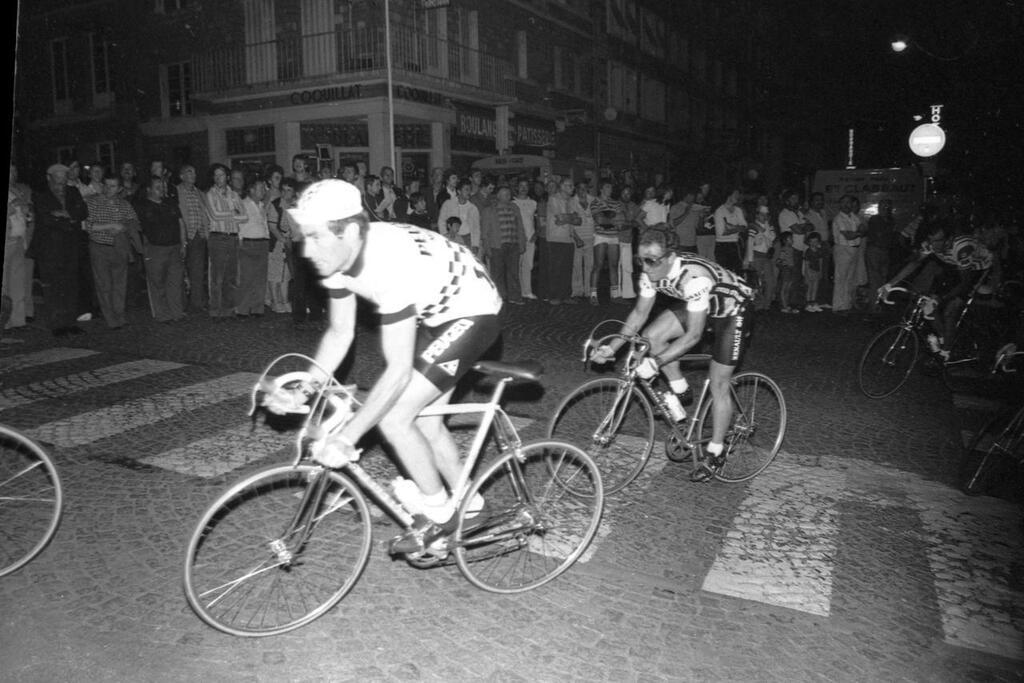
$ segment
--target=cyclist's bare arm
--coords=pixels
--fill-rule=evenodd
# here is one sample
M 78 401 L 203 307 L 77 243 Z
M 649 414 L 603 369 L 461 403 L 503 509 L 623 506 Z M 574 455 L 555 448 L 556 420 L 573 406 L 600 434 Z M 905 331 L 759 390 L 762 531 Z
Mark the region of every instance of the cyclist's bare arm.
M 412 378 L 416 335 L 416 317 L 411 315 L 403 319 L 382 325 L 381 330 L 382 348 L 385 364 L 385 369 L 368 394 L 362 406 L 340 432 L 343 440 L 354 444 L 368 431 L 375 426 L 386 413 L 394 406 Z
M 624 335 L 638 335 L 642 327 L 646 322 L 653 307 L 656 297 L 648 297 L 638 296 L 634 307 L 627 317 L 620 331 Z M 590 360 L 598 363 L 607 362 L 613 358 L 616 351 L 626 342 L 620 338 L 609 341 L 608 345 L 595 348 L 591 352 Z
M 354 337 L 356 313 L 356 296 L 351 293 L 341 298 L 328 298 L 328 326 L 320 342 L 314 358 L 317 366 L 332 374 L 344 359 L 348 352 Z M 309 372 L 319 381 L 325 383 L 331 378 L 323 376 L 317 367 L 312 367 Z
M 909 276 L 917 266 L 930 255 L 916 252 L 912 258 L 904 265 L 896 275 L 883 284 L 883 288 L 899 282 Z
M 678 359 L 698 344 L 702 336 L 707 320 L 707 309 L 700 311 L 687 310 L 685 327 L 683 335 L 672 341 L 666 348 L 653 358 L 659 367 Z

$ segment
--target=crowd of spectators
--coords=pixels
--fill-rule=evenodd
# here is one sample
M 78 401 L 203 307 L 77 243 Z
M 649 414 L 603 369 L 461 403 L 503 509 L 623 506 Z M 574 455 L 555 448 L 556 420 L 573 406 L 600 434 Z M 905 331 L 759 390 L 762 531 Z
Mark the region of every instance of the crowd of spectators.
M 665 230 L 670 245 L 716 262 L 746 278 L 756 291 L 755 309 L 788 313 L 854 310 L 860 293 L 873 291 L 893 273 L 914 244 L 914 230 L 927 216 L 919 216 L 900 231 L 895 226 L 890 202 L 882 201 L 870 217 L 862 216 L 856 197 L 844 197 L 834 215 L 826 209 L 823 195 L 784 191 L 772 196 L 729 187 L 718 191 L 706 182 L 673 185 L 658 174 L 639 182 L 635 171 L 587 173 L 582 177 L 492 177 L 476 169 L 464 177 L 449 169 L 433 168 L 428 179 L 412 178 L 398 186 L 393 169 L 384 166 L 375 176 L 361 163 L 343 164 L 336 176 L 359 187 L 370 221 L 393 221 L 439 232 L 470 247 L 485 265 L 505 301 L 513 306 L 537 299 L 552 305 L 630 301 L 636 297 L 633 246 L 642 230 Z M 47 169 L 46 187 L 33 195 L 11 165 L 2 291 L 10 311 L 7 328 L 24 326 L 34 315 L 32 284 L 34 272 L 42 282 L 47 326 L 57 335 L 81 333 L 77 323 L 99 314 L 110 328 L 124 327 L 126 299 L 144 296 L 156 321 L 172 323 L 191 311 L 217 318 L 262 316 L 266 311 L 290 314 L 297 327 L 320 326 L 326 303 L 312 266 L 302 257 L 301 234 L 287 213 L 305 187 L 319 178 L 336 177 L 330 168 L 314 171 L 305 156 L 295 155 L 289 173 L 274 165 L 255 173 L 214 163 L 200 187 L 198 169 L 185 163 L 173 174 L 160 159 L 152 161 L 144 174 L 127 162 L 110 174 L 102 165 L 54 164 Z

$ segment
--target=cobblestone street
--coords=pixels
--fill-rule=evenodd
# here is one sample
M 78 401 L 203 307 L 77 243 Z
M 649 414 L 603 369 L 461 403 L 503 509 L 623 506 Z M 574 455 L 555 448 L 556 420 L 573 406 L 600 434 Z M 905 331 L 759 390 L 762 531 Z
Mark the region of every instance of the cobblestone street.
M 780 455 L 764 473 L 746 484 L 691 484 L 684 468 L 665 459 L 661 442 L 638 481 L 606 500 L 605 516 L 591 549 L 565 575 L 534 591 L 503 596 L 475 589 L 454 566 L 422 570 L 389 559 L 383 544 L 398 530 L 385 516 L 374 517 L 374 547 L 368 567 L 352 592 L 335 608 L 303 629 L 269 639 L 238 639 L 209 628 L 189 609 L 181 588 L 185 543 L 201 512 L 230 482 L 290 456 L 291 436 L 248 420 L 249 390 L 262 368 L 280 352 L 313 352 L 317 332 L 295 330 L 286 314 L 220 322 L 196 315 L 176 324 L 155 324 L 136 309 L 127 328 L 115 332 L 87 322 L 87 335 L 58 340 L 32 327 L 0 346 L 0 420 L 50 445 L 65 485 L 65 516 L 51 545 L 28 566 L 0 581 L 0 679 L 14 681 L 373 681 L 377 680 L 604 681 L 720 680 L 739 681 L 1024 681 L 1024 531 L 1020 499 L 966 496 L 957 489 L 964 440 L 999 403 L 998 397 L 951 397 L 940 380 L 917 371 L 900 393 L 873 402 L 856 390 L 856 356 L 877 325 L 852 316 L 767 314 L 758 321 L 743 368 L 767 373 L 782 387 L 788 406 L 788 432 Z M 582 342 L 596 321 L 626 316 L 626 307 L 550 306 L 533 302 L 506 310 L 501 358 L 538 360 L 545 366 L 544 389 L 512 388 L 505 403 L 527 440 L 541 436 L 560 399 L 592 374 L 579 362 Z M 375 334 L 369 328 L 358 339 L 351 380 L 366 389 L 381 367 Z M 369 467 L 391 470 L 379 447 L 364 455 Z

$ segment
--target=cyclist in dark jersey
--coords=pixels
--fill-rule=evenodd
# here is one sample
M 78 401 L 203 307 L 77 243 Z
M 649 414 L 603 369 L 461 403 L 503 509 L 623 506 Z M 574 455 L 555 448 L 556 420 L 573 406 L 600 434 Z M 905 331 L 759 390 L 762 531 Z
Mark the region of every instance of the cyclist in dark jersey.
M 381 320 L 381 339 L 385 369 L 368 394 L 362 406 L 315 457 L 327 467 L 339 467 L 359 458 L 355 445 L 368 430 L 377 425 L 420 490 L 414 494 L 421 510 L 416 527 L 391 548 L 399 552 L 416 552 L 449 530 L 455 509 L 443 482 L 454 488 L 461 470 L 459 451 L 442 417 L 418 417 L 424 407 L 448 404 L 456 383 L 494 342 L 501 330 L 497 315 L 502 304 L 496 288 L 470 250 L 434 232 L 409 225 L 369 222 L 364 213 L 359 189 L 343 180 L 325 179 L 307 188 L 290 214 L 302 230 L 304 256 L 309 259 L 322 277 L 329 296 L 329 323 L 315 355 L 316 365 L 309 370 L 316 380 L 326 381 L 322 371 L 333 372 L 347 355 L 355 334 L 356 295 L 377 306 Z
M 648 321 L 658 291 L 676 300 L 641 332 L 651 343 L 650 353 L 638 366 L 638 374 L 645 379 L 653 378 L 659 371 L 663 372 L 673 392 L 685 395 L 689 391 L 677 360 L 700 342 L 706 326 L 710 326 L 715 337 L 709 369 L 710 388 L 713 399 L 713 427 L 711 440 L 704 449 L 710 458 L 690 476 L 696 481 L 708 481 L 721 464 L 725 435 L 732 416 L 732 403 L 728 394 L 731 377 L 745 347 L 746 308 L 754 293 L 743 279 L 714 262 L 686 252 L 678 253 L 667 247 L 665 232 L 652 228 L 641 236 L 637 250 L 637 260 L 642 269 L 637 302 L 622 327 L 622 334 L 635 335 Z M 591 361 L 598 363 L 610 361 L 624 341 L 615 340 L 608 345 L 599 347 L 592 352 Z

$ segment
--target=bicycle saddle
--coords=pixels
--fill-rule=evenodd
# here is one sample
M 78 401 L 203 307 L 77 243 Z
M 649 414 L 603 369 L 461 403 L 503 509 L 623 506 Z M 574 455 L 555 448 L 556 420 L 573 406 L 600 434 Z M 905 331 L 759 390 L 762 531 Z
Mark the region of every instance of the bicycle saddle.
M 475 371 L 492 376 L 511 379 L 520 381 L 539 382 L 544 368 L 536 361 L 523 361 L 516 364 L 498 361 L 479 361 L 472 367 Z

